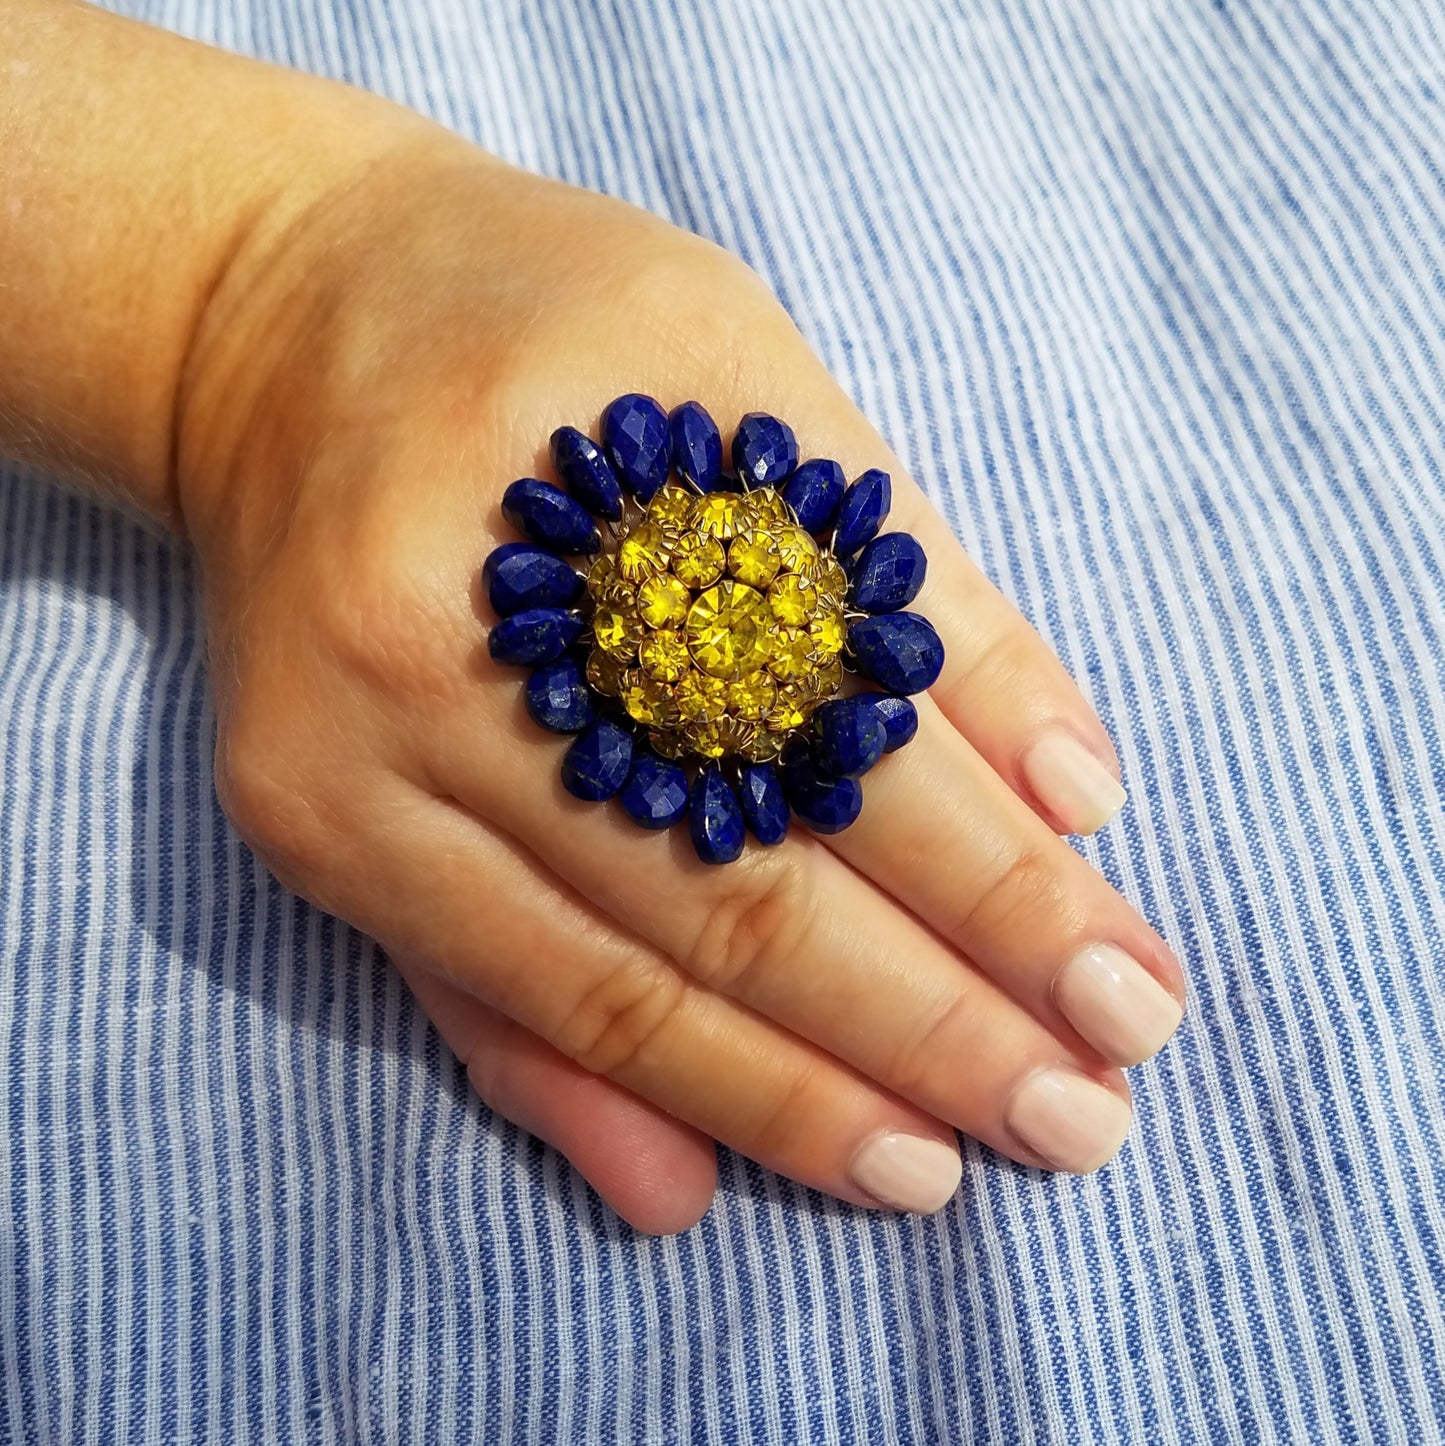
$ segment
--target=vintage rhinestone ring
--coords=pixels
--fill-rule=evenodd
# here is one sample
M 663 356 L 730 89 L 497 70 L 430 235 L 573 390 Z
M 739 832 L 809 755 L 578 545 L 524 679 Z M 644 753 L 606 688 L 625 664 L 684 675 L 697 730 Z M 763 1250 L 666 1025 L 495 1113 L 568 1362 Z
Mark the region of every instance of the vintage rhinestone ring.
M 577 735 L 562 761 L 562 783 L 577 798 L 600 802 L 613 798 L 644 828 L 665 829 L 686 819 L 703 862 L 727 863 L 740 855 L 748 828 L 762 845 L 782 842 L 793 814 L 817 833 L 835 833 L 856 821 L 862 806 L 861 774 L 914 736 L 918 716 L 907 696 L 930 688 L 943 667 L 943 646 L 929 621 L 906 609 L 923 584 L 927 562 L 918 540 L 903 532 L 879 533 L 892 501 L 889 475 L 869 469 L 848 486 L 839 463 L 819 458 L 802 462 L 791 427 L 759 411 L 740 419 L 732 446 L 733 472 L 724 472 L 720 430 L 698 402 L 687 401 L 668 414 L 652 397 L 627 393 L 604 410 L 601 445 L 567 425 L 551 435 L 551 459 L 566 489 L 532 477 L 513 482 L 503 495 L 502 514 L 527 539 L 498 546 L 483 566 L 483 586 L 499 619 L 488 639 L 493 659 L 533 669 L 525 689 L 529 713 L 545 729 Z M 589 559 L 581 572 L 568 559 Z

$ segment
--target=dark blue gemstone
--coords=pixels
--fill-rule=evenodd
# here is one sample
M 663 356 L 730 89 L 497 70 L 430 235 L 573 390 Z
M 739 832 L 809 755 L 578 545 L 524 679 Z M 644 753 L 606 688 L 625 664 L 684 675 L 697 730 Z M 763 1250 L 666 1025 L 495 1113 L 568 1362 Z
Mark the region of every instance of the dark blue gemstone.
M 646 502 L 666 480 L 670 463 L 670 428 L 667 414 L 655 399 L 641 394 L 625 394 L 612 402 L 603 414 L 602 425 L 604 450 L 623 486 Z
M 763 412 L 747 413 L 740 421 L 732 445 L 733 466 L 746 487 L 781 484 L 797 467 L 799 455 L 796 439 L 792 429 L 778 418 Z
M 823 769 L 837 777 L 857 777 L 867 772 L 884 753 L 887 740 L 887 729 L 865 696 L 857 696 L 832 700 L 821 705 L 815 713 L 817 759 Z
M 858 671 L 890 692 L 907 695 L 924 691 L 935 682 L 943 666 L 944 652 L 941 640 L 927 619 L 915 613 L 896 612 L 856 621 L 848 629 L 848 643 L 853 653 Z
M 850 570 L 853 581 L 851 600 L 859 610 L 875 614 L 897 612 L 915 599 L 923 584 L 927 567 L 924 551 L 916 539 L 907 533 L 897 532 L 876 537 L 863 548 Z
M 782 494 L 797 516 L 800 524 L 812 535 L 821 536 L 831 530 L 835 524 L 838 508 L 846 489 L 845 473 L 837 462 L 824 459 L 811 459 L 798 467 L 782 489 Z
M 492 607 L 499 616 L 505 617 L 525 609 L 570 607 L 584 588 L 583 578 L 566 562 L 529 542 L 504 543 L 490 554 L 483 567 L 482 580 Z
M 744 815 L 755 836 L 763 845 L 775 845 L 781 842 L 788 832 L 790 813 L 779 774 L 771 763 L 743 764 L 740 771 L 739 795 Z
M 680 821 L 687 812 L 689 797 L 688 779 L 685 770 L 676 763 L 662 758 L 650 750 L 639 748 L 635 751 L 631 773 L 620 794 L 620 800 L 627 813 L 644 828 L 666 830 Z
M 857 478 L 844 495 L 839 511 L 832 549 L 839 558 L 847 558 L 876 536 L 891 507 L 891 482 L 888 474 L 878 469 L 870 469 Z
M 526 477 L 511 483 L 504 492 L 501 505 L 503 517 L 534 543 L 553 552 L 569 555 L 597 553 L 600 549 L 600 536 L 590 514 L 575 500 L 552 483 Z
M 722 477 L 722 444 L 719 429 L 707 411 L 696 401 L 687 401 L 674 409 L 669 419 L 671 461 L 678 474 L 704 492 L 715 489 Z
M 554 660 L 575 643 L 583 631 L 586 622 L 581 615 L 559 609 L 527 609 L 505 618 L 491 629 L 488 640 L 490 654 L 496 661 L 507 664 L 534 666 Z
M 595 717 L 595 699 L 586 682 L 581 662 L 573 655 L 565 655 L 555 661 L 538 667 L 529 678 L 526 688 L 526 705 L 533 719 L 543 727 L 559 732 L 581 732 Z
M 862 784 L 856 779 L 836 777 L 822 770 L 809 751 L 797 748 L 784 761 L 782 776 L 785 793 L 794 813 L 814 832 L 828 834 L 840 832 L 855 822 L 862 808 L 863 796 Z
M 706 864 L 720 864 L 733 861 L 741 854 L 745 840 L 745 819 L 737 795 L 716 766 L 708 765 L 702 769 L 693 783 L 689 804 L 689 822 L 692 839 L 699 858 Z
M 565 788 L 575 796 L 586 801 L 600 802 L 615 796 L 627 782 L 632 762 L 634 736 L 629 728 L 603 715 L 595 719 L 568 748 L 561 765 L 561 777 Z
M 883 724 L 887 734 L 884 752 L 891 753 L 911 741 L 917 731 L 918 715 L 915 706 L 908 698 L 887 694 L 870 694 L 859 695 L 865 697 Z
M 620 520 L 623 510 L 622 488 L 603 452 L 593 440 L 572 426 L 558 427 L 551 436 L 550 447 L 553 464 L 573 497 L 592 515 L 614 521 Z

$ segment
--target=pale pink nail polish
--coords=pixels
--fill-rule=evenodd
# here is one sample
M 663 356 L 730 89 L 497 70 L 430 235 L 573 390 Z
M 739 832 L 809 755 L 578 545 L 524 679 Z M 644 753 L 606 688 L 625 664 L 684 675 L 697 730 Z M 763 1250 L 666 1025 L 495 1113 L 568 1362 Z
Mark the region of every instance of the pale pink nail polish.
M 1117 1152 L 1127 1133 L 1133 1116 L 1129 1105 L 1117 1095 L 1073 1069 L 1052 1066 L 1030 1074 L 1017 1086 L 1006 1113 L 1006 1125 L 1024 1145 L 1059 1169 L 1085 1174 L 1100 1167 Z
M 881 1202 L 903 1211 L 926 1214 L 939 1210 L 954 1196 L 961 1180 L 962 1165 L 958 1153 L 943 1142 L 899 1133 L 885 1133 L 872 1138 L 859 1149 L 852 1162 L 851 1177 L 857 1187 Z
M 1182 1019 L 1182 1005 L 1149 973 L 1126 952 L 1111 944 L 1095 944 L 1080 951 L 1061 969 L 1054 986 L 1054 999 L 1061 1011 L 1079 1033 L 1112 1062 L 1124 1066 L 1137 1064 L 1155 1054 L 1173 1034 Z
M 1101 760 L 1072 733 L 1057 729 L 1044 733 L 1023 755 L 1020 767 L 1036 798 L 1056 816 L 1070 834 L 1091 834 L 1108 822 L 1127 803 L 1127 793 Z

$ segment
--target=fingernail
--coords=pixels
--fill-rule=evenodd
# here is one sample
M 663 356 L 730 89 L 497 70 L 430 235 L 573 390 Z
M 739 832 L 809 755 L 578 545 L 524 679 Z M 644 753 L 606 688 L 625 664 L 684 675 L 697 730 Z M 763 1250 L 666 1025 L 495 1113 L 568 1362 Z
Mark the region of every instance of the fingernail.
M 885 1204 L 904 1211 L 926 1214 L 939 1210 L 954 1196 L 961 1181 L 962 1165 L 958 1153 L 942 1142 L 898 1133 L 884 1133 L 866 1142 L 855 1155 L 852 1165 L 852 1180 L 856 1186 Z
M 1054 987 L 1054 998 L 1062 1012 L 1083 1037 L 1114 1063 L 1125 1066 L 1137 1064 L 1155 1054 L 1173 1034 L 1182 1019 L 1182 1006 L 1156 979 L 1124 951 L 1110 944 L 1097 944 L 1080 951 L 1061 970 Z
M 1043 735 L 1025 754 L 1020 765 L 1030 788 L 1071 834 L 1091 834 L 1105 824 L 1127 803 L 1127 793 L 1103 763 L 1071 733 L 1056 729 Z
M 1085 1174 L 1098 1168 L 1117 1152 L 1129 1129 L 1133 1113 L 1128 1104 L 1111 1091 L 1070 1069 L 1046 1068 L 1027 1076 L 1016 1089 L 1005 1122 L 1022 1143 L 1060 1169 Z

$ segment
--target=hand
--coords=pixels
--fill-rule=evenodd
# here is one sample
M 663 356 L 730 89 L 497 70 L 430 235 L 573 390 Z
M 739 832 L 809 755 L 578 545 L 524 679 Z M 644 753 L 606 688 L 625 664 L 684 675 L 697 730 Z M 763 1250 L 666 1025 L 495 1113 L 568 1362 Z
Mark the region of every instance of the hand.
M 1121 1071 L 1159 1047 L 1178 1021 L 1183 980 L 1164 942 L 1054 831 L 1095 828 L 1122 799 L 1110 742 L 1073 685 L 1028 625 L 974 569 L 898 461 L 826 373 L 758 278 L 727 254 L 626 205 L 519 173 L 449 138 L 413 136 L 233 262 L 208 309 L 191 358 L 178 418 L 179 503 L 201 556 L 219 721 L 217 787 L 234 823 L 287 885 L 379 938 L 493 1106 L 560 1147 L 620 1212 L 646 1230 L 677 1230 L 699 1218 L 714 1190 L 712 1138 L 808 1185 L 861 1205 L 937 1209 L 959 1181 L 954 1127 L 1029 1165 L 1090 1171 L 1118 1149 L 1130 1115 Z M 513 477 L 550 474 L 545 442 L 561 422 L 593 430 L 602 406 L 623 390 L 702 402 L 725 428 L 754 408 L 787 418 L 807 455 L 836 456 L 850 477 L 878 465 L 894 475 L 893 525 L 924 541 L 930 574 L 916 607 L 934 621 L 948 649 L 945 673 L 920 706 L 919 737 L 870 776 L 860 822 L 827 840 L 797 827 L 784 844 L 718 869 L 698 864 L 685 837 L 644 833 L 616 809 L 577 802 L 558 782 L 565 740 L 537 729 L 521 706 L 521 675 L 489 659 L 479 563 L 507 537 L 498 498 Z

